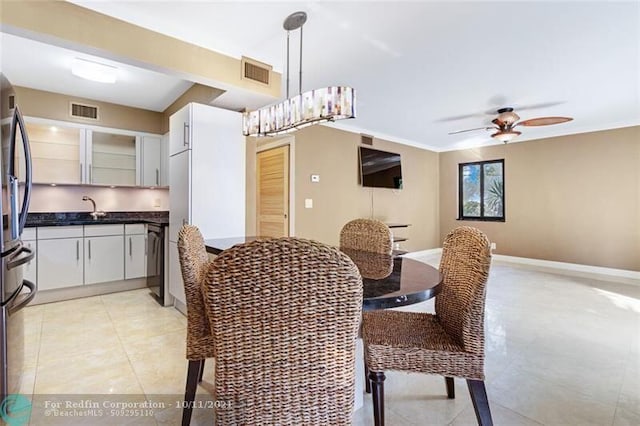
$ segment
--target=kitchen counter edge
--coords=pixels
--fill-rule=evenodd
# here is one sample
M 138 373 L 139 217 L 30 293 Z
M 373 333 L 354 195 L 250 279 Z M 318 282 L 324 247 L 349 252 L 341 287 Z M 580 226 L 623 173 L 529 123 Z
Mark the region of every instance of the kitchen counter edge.
M 108 212 L 106 217 L 95 220 L 89 215 L 89 212 L 70 212 L 48 213 L 28 213 L 27 220 L 25 226 L 29 228 L 38 227 L 63 226 L 84 225 L 123 224 L 149 223 L 167 227 L 169 223 L 169 211 L 143 211 L 141 212 Z

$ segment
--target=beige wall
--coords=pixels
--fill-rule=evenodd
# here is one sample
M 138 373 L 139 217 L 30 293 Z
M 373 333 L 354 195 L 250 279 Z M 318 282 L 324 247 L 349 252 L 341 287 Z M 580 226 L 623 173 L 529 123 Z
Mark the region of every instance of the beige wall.
M 162 134 L 164 117 L 162 113 L 142 109 L 59 94 L 22 87 L 15 87 L 16 95 L 19 100 L 22 113 L 27 116 L 43 118 L 106 127 Z M 70 117 L 70 105 L 71 101 L 88 105 L 97 106 L 99 110 L 99 120 L 86 120 Z
M 345 223 L 355 218 L 372 217 L 388 222 L 405 222 L 413 224 L 410 228 L 398 230 L 396 235 L 409 237 L 408 241 L 402 243 L 402 249 L 417 250 L 439 247 L 437 195 L 438 187 L 438 154 L 433 152 L 386 141 L 375 139 L 373 148 L 397 152 L 402 155 L 403 182 L 404 188 L 400 190 L 377 188 L 364 188 L 359 185 L 358 147 L 360 143 L 360 135 L 323 126 L 313 126 L 294 132 L 295 143 L 295 236 L 313 239 L 334 245 L 339 244 L 339 231 Z M 249 158 L 247 166 L 247 233 L 255 232 L 255 159 Z M 248 139 L 248 157 L 255 156 L 256 140 Z M 313 199 L 313 209 L 304 209 L 305 198 Z M 311 183 L 310 174 L 320 174 L 320 183 Z
M 81 200 L 84 194 L 95 200 L 97 208 L 104 211 L 156 211 L 169 209 L 169 189 L 117 188 L 86 186 L 64 186 L 34 185 L 29 212 L 59 212 L 92 211 L 92 206 L 90 202 Z
M 640 271 L 640 127 L 633 127 L 460 151 L 440 153 L 440 239 L 458 225 L 470 225 L 482 229 L 497 246 L 496 253 L 515 256 Z M 458 163 L 505 158 L 506 223 L 468 221 L 457 221 L 457 180 Z

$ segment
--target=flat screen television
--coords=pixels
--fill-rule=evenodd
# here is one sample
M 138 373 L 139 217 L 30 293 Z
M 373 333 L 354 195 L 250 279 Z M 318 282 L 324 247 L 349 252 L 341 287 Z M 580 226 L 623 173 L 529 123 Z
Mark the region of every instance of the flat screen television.
M 367 187 L 377 187 L 398 189 L 402 189 L 402 179 L 401 158 L 399 154 L 359 146 L 359 152 L 361 179 L 362 186 Z

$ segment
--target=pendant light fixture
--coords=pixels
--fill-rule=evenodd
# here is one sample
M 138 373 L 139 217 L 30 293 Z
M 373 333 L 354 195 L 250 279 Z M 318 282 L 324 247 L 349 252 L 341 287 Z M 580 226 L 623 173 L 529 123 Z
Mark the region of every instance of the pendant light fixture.
M 258 110 L 243 113 L 243 135 L 248 136 L 272 136 L 293 131 L 314 124 L 341 119 L 355 118 L 356 114 L 355 103 L 355 91 L 352 87 L 340 86 L 332 86 L 313 90 L 302 93 L 302 28 L 307 19 L 306 12 L 298 11 L 288 16 L 282 25 L 287 32 L 286 92 L 287 99 L 279 103 L 264 107 Z M 300 28 L 299 84 L 298 95 L 289 98 L 289 38 L 290 32 Z

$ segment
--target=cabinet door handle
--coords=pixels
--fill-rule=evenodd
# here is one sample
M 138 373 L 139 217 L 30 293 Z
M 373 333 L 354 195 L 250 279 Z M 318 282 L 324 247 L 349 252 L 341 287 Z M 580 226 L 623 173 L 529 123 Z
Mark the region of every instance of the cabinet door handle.
M 88 240 L 88 258 L 90 261 L 91 257 L 91 240 Z
M 149 255 L 148 254 L 148 239 L 149 238 L 145 237 L 145 256 Z
M 156 168 L 156 185 L 159 185 L 159 170 L 160 169 Z
M 77 240 L 76 243 L 76 259 L 79 260 L 80 260 L 79 253 L 79 242 L 81 241 Z
M 129 237 L 129 254 L 131 258 L 132 256 L 132 237 Z
M 83 165 L 84 164 L 80 163 L 80 183 L 84 182 L 83 181 Z
M 88 168 L 89 176 L 88 183 L 92 183 L 92 164 L 89 164 Z
M 189 129 L 189 124 L 185 122 L 184 124 L 183 135 L 183 144 L 184 146 L 188 146 L 189 144 L 189 140 L 188 142 L 189 136 L 188 137 Z

